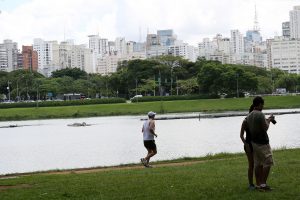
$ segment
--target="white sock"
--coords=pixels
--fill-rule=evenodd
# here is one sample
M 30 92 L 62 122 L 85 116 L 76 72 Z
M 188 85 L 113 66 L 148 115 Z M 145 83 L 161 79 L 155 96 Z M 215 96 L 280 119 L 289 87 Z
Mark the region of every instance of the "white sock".
M 266 184 L 262 184 L 259 186 L 263 187 L 266 187 Z

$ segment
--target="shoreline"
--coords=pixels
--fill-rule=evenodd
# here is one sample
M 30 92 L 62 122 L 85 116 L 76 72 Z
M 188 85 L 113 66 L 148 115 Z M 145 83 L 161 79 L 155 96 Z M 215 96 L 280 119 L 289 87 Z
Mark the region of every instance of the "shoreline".
M 197 114 L 189 115 L 175 116 L 157 117 L 156 116 L 155 120 L 167 120 L 184 119 L 189 119 L 198 118 L 200 121 L 200 119 L 211 118 L 217 118 L 228 117 L 245 116 L 249 113 L 247 112 L 237 112 L 231 113 L 228 112 L 224 113 L 215 113 L 205 114 L 201 113 Z M 300 110 L 298 111 L 285 111 L 279 112 L 281 111 L 273 112 L 269 112 L 266 110 L 267 112 L 262 112 L 266 115 L 268 115 L 272 114 L 276 116 L 276 115 L 295 114 L 300 114 Z M 139 120 L 147 120 L 147 118 L 142 118 Z M 287 109 L 283 109 L 281 110 L 285 110 Z
M 118 170 L 142 169 L 146 168 L 140 163 L 127 163 L 129 164 L 124 164 L 109 166 L 104 166 L 86 167 L 82 168 L 60 169 L 56 169 L 41 171 L 37 171 L 16 173 L 0 174 L 0 180 L 11 179 L 26 176 L 37 175 L 41 175 L 62 174 L 60 175 L 69 174 L 78 174 L 91 173 L 104 172 Z M 173 166 L 183 166 L 212 161 L 231 160 L 237 159 L 244 156 L 244 152 L 230 153 L 222 152 L 224 153 L 220 153 L 209 155 L 211 154 L 201 157 L 185 157 L 176 159 L 156 161 L 152 162 L 154 168 L 160 167 Z M 287 151 L 291 150 L 300 149 L 299 146 L 295 148 L 285 148 L 273 149 L 273 152 Z

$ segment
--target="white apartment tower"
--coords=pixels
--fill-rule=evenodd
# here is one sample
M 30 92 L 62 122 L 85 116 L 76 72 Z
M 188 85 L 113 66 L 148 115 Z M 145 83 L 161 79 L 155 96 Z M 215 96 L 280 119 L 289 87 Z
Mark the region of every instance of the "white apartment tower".
M 290 37 L 293 38 L 300 38 L 300 6 L 294 6 L 294 9 L 289 13 L 290 17 Z
M 293 73 L 300 74 L 300 39 L 291 40 L 285 39 L 282 37 L 275 37 L 271 44 L 271 55 L 272 67 L 280 69 L 289 73 Z
M 231 44 L 231 63 L 238 64 L 243 64 L 244 45 L 244 40 L 243 35 L 238 31 L 240 30 L 231 30 L 231 36 L 230 40 Z
M 192 46 L 182 42 L 176 41 L 174 45 L 169 46 L 169 54 L 174 56 L 178 56 L 188 60 L 192 62 L 195 62 L 197 58 L 197 56 L 195 52 L 195 47 Z
M 89 48 L 93 50 L 94 54 L 97 56 L 103 56 L 108 53 L 109 50 L 108 45 L 108 39 L 102 38 L 101 39 L 99 35 L 89 35 Z
M 65 42 L 61 42 L 59 46 L 59 58 L 60 68 L 78 68 L 87 72 L 88 73 L 92 73 L 94 72 L 93 67 L 93 50 L 88 48 L 87 49 L 85 45 L 74 45 L 74 43 Z
M 59 44 L 55 41 L 45 41 L 41 39 L 34 39 L 33 49 L 37 52 L 38 56 L 38 72 L 44 75 L 49 77 L 54 70 L 60 69 L 59 54 Z
M 3 40 L 5 41 L 1 44 L 0 45 L 0 71 L 3 71 L 10 72 L 18 69 L 18 52 L 17 43 L 12 41 L 13 40 Z
M 117 52 L 117 54 L 122 56 L 127 54 L 127 47 L 126 42 L 124 37 L 117 37 L 115 40 L 115 48 L 117 49 L 115 49 Z
M 244 40 L 243 35 L 238 31 L 240 30 L 231 30 L 231 39 L 230 37 L 231 43 L 231 53 L 240 55 L 244 53 Z

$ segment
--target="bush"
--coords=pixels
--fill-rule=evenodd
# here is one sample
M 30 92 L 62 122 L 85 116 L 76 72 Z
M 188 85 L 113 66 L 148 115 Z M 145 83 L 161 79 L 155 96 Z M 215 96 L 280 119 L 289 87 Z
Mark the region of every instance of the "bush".
M 81 100 L 61 101 L 52 101 L 32 102 L 27 102 L 7 103 L 0 103 L 0 109 L 3 108 L 16 108 L 35 107 L 46 107 L 65 106 L 71 106 L 82 105 L 101 104 L 108 104 L 121 103 L 125 103 L 126 101 L 125 99 L 121 98 L 108 98 L 104 99 L 99 99 Z
M 146 96 L 138 98 L 133 99 L 132 102 L 145 102 L 158 101 L 162 100 L 165 101 L 182 100 L 188 100 L 205 99 L 215 99 L 220 97 L 217 95 L 212 95 L 204 94 L 202 95 L 195 95 L 177 96 Z

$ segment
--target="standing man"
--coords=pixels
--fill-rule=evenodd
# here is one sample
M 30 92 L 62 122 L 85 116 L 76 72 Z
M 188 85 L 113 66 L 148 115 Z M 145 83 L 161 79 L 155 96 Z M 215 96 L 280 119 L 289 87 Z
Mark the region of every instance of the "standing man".
M 142 164 L 146 167 L 151 167 L 149 164 L 150 158 L 157 154 L 157 150 L 154 138 L 154 136 L 157 137 L 157 135 L 155 132 L 155 120 L 154 120 L 156 113 L 151 111 L 148 113 L 148 117 L 149 119 L 144 122 L 142 129 L 143 135 L 144 145 L 148 152 L 146 157 L 141 159 Z
M 267 180 L 270 170 L 270 169 L 273 164 L 272 150 L 269 144 L 269 138 L 267 132 L 270 122 L 275 120 L 273 115 L 266 119 L 264 114 L 262 112 L 264 105 L 264 98 L 258 96 L 253 99 L 253 104 L 254 110 L 248 114 L 247 118 L 247 122 L 248 126 L 251 136 L 251 140 L 253 148 L 253 154 L 255 171 L 255 175 L 258 188 L 262 191 L 267 191 L 272 189 L 267 185 Z
M 247 187 L 251 190 L 255 189 L 255 185 L 253 183 L 254 164 L 253 155 L 253 148 L 251 142 L 251 135 L 248 126 L 247 122 L 247 118 L 245 118 L 242 123 L 241 129 L 240 132 L 240 137 L 244 145 L 244 150 L 246 154 L 248 161 L 248 177 L 249 187 Z M 253 103 L 249 109 L 249 113 L 251 113 L 253 110 Z M 245 133 L 246 131 L 246 135 L 245 137 Z

